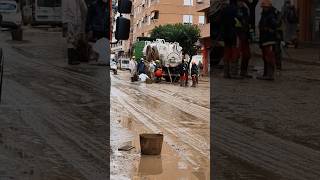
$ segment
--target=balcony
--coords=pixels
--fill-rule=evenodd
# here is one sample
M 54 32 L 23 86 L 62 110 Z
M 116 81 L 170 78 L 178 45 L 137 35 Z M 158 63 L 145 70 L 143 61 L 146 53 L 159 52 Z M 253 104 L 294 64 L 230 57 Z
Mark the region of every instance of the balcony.
M 204 12 L 209 11 L 210 7 L 210 2 L 208 0 L 204 0 L 204 2 L 200 4 L 197 4 L 196 7 L 196 11 L 199 12 Z
M 201 38 L 209 38 L 210 36 L 210 24 L 206 24 L 202 25 L 199 25 L 199 27 L 201 31 L 200 36 L 201 34 Z

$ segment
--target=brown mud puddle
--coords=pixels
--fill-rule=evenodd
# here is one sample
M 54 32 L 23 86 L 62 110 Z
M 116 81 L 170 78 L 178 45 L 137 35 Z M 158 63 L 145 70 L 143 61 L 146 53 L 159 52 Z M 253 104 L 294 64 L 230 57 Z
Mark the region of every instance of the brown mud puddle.
M 169 179 L 176 180 L 174 179 L 185 180 L 209 180 L 209 169 L 196 169 L 191 166 L 188 161 L 179 156 L 179 154 L 171 148 L 168 144 L 164 142 L 162 148 L 161 155 L 157 156 L 153 156 L 141 155 L 139 159 L 135 161 L 132 168 L 132 172 L 131 179 L 136 180 L 141 180 L 139 179 L 148 180 L 158 180 Z M 123 118 L 120 123 L 124 127 L 131 131 L 134 131 L 134 139 L 130 142 L 121 145 L 130 145 L 136 148 L 132 150 L 124 153 L 136 154 L 140 154 L 139 134 L 144 133 L 152 133 L 144 128 L 142 124 L 136 123 L 134 119 L 129 117 L 130 118 Z

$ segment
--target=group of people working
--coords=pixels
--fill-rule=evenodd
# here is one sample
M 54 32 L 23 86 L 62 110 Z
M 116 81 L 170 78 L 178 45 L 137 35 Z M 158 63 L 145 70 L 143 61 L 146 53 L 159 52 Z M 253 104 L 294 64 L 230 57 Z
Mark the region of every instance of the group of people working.
M 256 5 L 258 4 L 258 0 L 233 0 L 227 1 L 221 0 L 220 2 L 222 5 L 215 15 L 213 22 L 215 25 L 214 36 L 213 38 L 224 45 L 224 77 L 235 79 L 252 78 L 252 76 L 248 74 L 248 68 L 251 57 L 250 48 L 250 40 L 253 39 L 252 34 L 255 28 L 254 14 Z M 264 66 L 264 73 L 256 78 L 260 80 L 274 80 L 274 73 L 276 68 L 281 69 L 281 43 L 285 40 L 287 44 L 292 40 L 296 33 L 298 21 L 298 17 L 295 7 L 292 5 L 290 0 L 286 0 L 281 12 L 274 7 L 271 0 L 262 0 L 260 5 L 262 9 L 261 18 L 259 22 L 259 44 L 262 51 Z M 239 74 L 238 62 L 241 58 L 240 72 Z
M 133 56 L 130 61 L 129 64 L 131 73 L 131 77 L 132 81 L 136 81 L 138 80 L 140 75 L 147 75 L 149 79 L 150 79 L 156 82 L 160 82 L 162 79 L 163 75 L 163 71 L 162 66 L 160 60 L 153 61 L 146 63 L 142 57 L 139 61 L 135 60 L 135 56 Z M 192 86 L 190 87 L 195 87 L 198 83 L 198 76 L 199 78 L 201 68 L 203 67 L 201 62 L 200 61 L 198 65 L 194 62 L 192 62 L 191 68 L 189 72 L 189 66 L 187 61 L 183 60 L 182 59 L 182 63 L 176 68 L 178 68 L 178 72 L 180 76 L 180 85 L 183 86 L 188 86 L 188 78 L 190 73 L 192 80 Z

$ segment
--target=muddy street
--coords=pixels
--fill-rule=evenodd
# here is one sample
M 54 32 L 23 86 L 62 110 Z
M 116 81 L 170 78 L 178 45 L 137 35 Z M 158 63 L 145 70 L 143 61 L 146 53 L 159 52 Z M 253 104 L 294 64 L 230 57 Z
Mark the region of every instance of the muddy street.
M 204 78 L 201 80 L 198 88 L 187 88 L 165 83 L 157 84 L 148 84 L 141 82 L 130 82 L 130 75 L 129 71 L 119 71 L 119 75 L 111 75 L 111 145 L 112 149 L 111 160 L 111 179 L 171 179 L 210 180 L 210 142 L 209 125 L 210 113 L 209 101 L 208 97 L 210 88 L 208 78 Z M 164 134 L 164 142 L 161 156 L 152 157 L 140 155 L 139 133 L 160 133 Z M 132 145 L 134 149 L 128 152 L 118 151 L 118 148 L 124 145 Z
M 211 105 L 212 107 L 211 111 L 214 121 L 211 132 L 213 137 L 213 146 L 211 150 L 214 154 L 215 177 L 218 179 L 264 179 L 268 180 L 279 179 L 297 180 L 320 179 L 320 148 L 319 144 L 320 140 L 319 132 L 320 128 L 319 123 L 320 93 L 320 67 L 315 65 L 306 65 L 284 62 L 282 72 L 277 72 L 276 78 L 276 82 L 265 82 L 254 79 L 244 80 L 228 80 L 223 78 L 223 69 L 214 69 L 212 76 Z M 254 69 L 250 72 L 255 76 L 263 71 L 262 60 L 256 57 L 252 63 Z
M 24 28 L 24 41 L 20 42 L 11 41 L 9 32 L 0 32 L 0 45 L 3 49 L 5 60 L 2 102 L 0 108 L 0 179 L 17 179 L 50 180 L 59 179 L 63 180 L 98 179 L 105 179 L 109 173 L 108 168 L 107 143 L 106 134 L 108 126 L 107 117 L 108 102 L 107 97 L 107 83 L 108 71 L 106 67 L 94 66 L 84 63 L 78 66 L 68 66 L 66 62 L 66 46 L 65 41 L 61 36 L 61 32 L 49 31 L 45 29 Z

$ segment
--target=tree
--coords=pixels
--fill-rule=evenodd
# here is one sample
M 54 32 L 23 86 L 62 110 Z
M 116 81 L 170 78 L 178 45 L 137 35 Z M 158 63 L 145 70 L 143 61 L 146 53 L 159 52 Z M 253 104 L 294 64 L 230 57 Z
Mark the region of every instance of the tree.
M 156 39 L 164 39 L 169 42 L 178 42 L 183 49 L 183 55 L 187 54 L 190 56 L 189 65 L 191 61 L 191 57 L 197 53 L 197 48 L 194 44 L 199 40 L 200 36 L 200 29 L 195 25 L 187 25 L 179 23 L 180 24 L 173 24 L 161 25 L 154 28 L 151 33 L 151 38 Z

